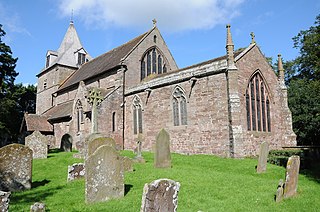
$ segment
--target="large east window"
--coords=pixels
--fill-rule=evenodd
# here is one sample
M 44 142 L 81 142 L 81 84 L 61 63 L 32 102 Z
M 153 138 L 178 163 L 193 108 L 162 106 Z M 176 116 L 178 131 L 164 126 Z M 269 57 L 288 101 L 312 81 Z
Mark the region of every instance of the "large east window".
M 144 54 L 141 60 L 141 80 L 142 80 L 146 77 L 152 74 L 160 74 L 165 73 L 167 72 L 167 68 L 164 57 L 156 47 L 153 47 Z
M 254 74 L 250 81 L 247 87 L 246 94 L 246 101 L 247 129 L 250 131 L 260 131 L 269 132 L 271 131 L 270 110 L 270 99 L 265 82 L 259 72 Z

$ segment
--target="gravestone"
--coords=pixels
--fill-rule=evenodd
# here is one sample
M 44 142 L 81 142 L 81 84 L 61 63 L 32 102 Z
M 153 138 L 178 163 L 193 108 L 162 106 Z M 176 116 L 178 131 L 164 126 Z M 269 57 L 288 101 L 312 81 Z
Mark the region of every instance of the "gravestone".
M 82 178 L 84 178 L 85 174 L 85 167 L 83 163 L 76 163 L 70 166 L 68 166 L 68 175 L 67 180 L 68 182 L 71 181 Z
M 97 108 L 101 103 L 104 99 L 101 95 L 101 91 L 97 88 L 93 88 L 89 90 L 89 95 L 88 93 L 87 99 L 89 103 L 92 107 L 91 116 L 92 117 L 91 122 L 91 133 L 98 133 L 98 123 L 97 119 L 98 113 Z
M 72 150 L 72 139 L 71 135 L 68 134 L 64 134 L 66 135 L 63 135 L 61 139 L 60 150 L 66 152 L 71 152 Z
M 1 212 L 5 212 L 9 211 L 9 205 L 11 192 L 8 192 L 0 191 L 0 210 Z
M 99 137 L 89 140 L 88 141 L 87 150 L 87 154 L 85 158 L 89 158 L 87 157 L 91 155 L 101 146 L 106 145 L 114 148 L 116 147 L 116 143 L 115 143 L 114 139 L 107 137 L 100 137 L 99 135 Z
M 284 188 L 284 184 L 282 179 L 280 179 L 277 189 L 275 201 L 277 202 L 281 202 L 283 198 Z
M 11 144 L 4 147 L 0 148 L 0 191 L 17 191 L 29 189 L 31 188 L 32 176 L 32 154 L 33 154 L 31 149 L 23 145 L 19 144 Z
M 143 193 L 142 198 L 141 212 L 173 212 L 177 211 L 178 201 L 178 194 L 180 187 L 180 183 L 169 179 L 158 179 L 160 180 L 156 180 L 149 184 L 145 184 Z
M 300 157 L 295 155 L 296 156 L 291 156 L 288 160 L 286 170 L 286 178 L 284 188 L 284 198 L 288 198 L 293 196 L 295 195 L 297 191 L 298 181 L 299 172 L 300 164 Z
M 267 162 L 269 151 L 269 146 L 267 142 L 262 142 L 260 146 L 259 156 L 257 169 L 257 173 L 262 173 L 266 171 L 267 167 Z
M 32 206 L 31 204 L 30 211 L 31 212 L 45 212 L 46 210 L 45 204 L 40 202 L 38 202 L 34 203 Z
M 171 163 L 170 144 L 170 138 L 168 133 L 163 129 L 159 132 L 159 133 L 156 138 L 155 152 L 154 159 L 154 166 L 157 168 L 167 168 L 171 167 Z
M 122 165 L 124 173 L 125 172 L 132 172 L 133 170 L 133 160 L 127 157 L 121 157 L 122 161 Z
M 85 175 L 86 181 L 85 185 L 86 203 L 90 203 L 97 202 L 107 201 L 114 198 L 120 198 L 124 196 L 124 177 L 121 157 L 117 151 L 111 146 L 104 145 L 99 147 L 96 151 L 87 158 L 85 162 L 86 171 Z
M 30 148 L 33 152 L 33 159 L 40 159 L 47 158 L 48 148 L 48 140 L 46 136 L 41 134 L 39 131 L 34 131 L 33 133 L 25 138 L 25 145 Z
M 137 143 L 136 154 L 137 154 L 133 160 L 135 162 L 141 163 L 145 163 L 145 161 L 142 155 L 142 144 L 141 140 L 138 140 Z

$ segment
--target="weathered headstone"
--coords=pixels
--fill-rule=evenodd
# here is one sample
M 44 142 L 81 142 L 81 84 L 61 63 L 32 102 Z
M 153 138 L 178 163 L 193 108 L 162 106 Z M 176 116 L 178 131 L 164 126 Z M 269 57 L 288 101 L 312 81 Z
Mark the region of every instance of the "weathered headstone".
M 67 180 L 68 182 L 71 181 L 82 178 L 84 178 L 85 174 L 85 167 L 83 163 L 76 163 L 70 166 L 68 166 L 68 175 Z
M 154 166 L 157 168 L 167 168 L 171 167 L 171 162 L 170 143 L 170 138 L 168 133 L 163 129 L 159 132 L 159 133 L 156 138 L 155 155 L 154 162 Z
M 60 149 L 61 151 L 70 152 L 72 151 L 72 139 L 71 135 L 67 134 L 66 134 L 62 136 L 61 140 Z
M 32 154 L 33 154 L 31 149 L 23 145 L 19 144 L 10 144 L 0 149 L 0 190 L 5 191 L 17 191 L 29 189 L 31 188 L 32 176 Z
M 120 198 L 124 196 L 124 177 L 121 157 L 117 151 L 111 146 L 104 145 L 99 147 L 96 151 L 87 158 L 85 162 L 86 171 L 85 175 L 86 181 L 85 186 L 86 202 L 89 203 L 105 201 L 115 198 Z
M 124 173 L 125 172 L 132 172 L 133 170 L 133 160 L 127 157 L 121 157 L 122 161 L 122 165 Z
M 138 140 L 137 143 L 136 154 L 137 154 L 133 160 L 135 162 L 141 163 L 145 163 L 145 161 L 142 155 L 142 144 L 141 140 Z
M 33 152 L 33 159 L 40 159 L 47 158 L 48 148 L 48 140 L 46 136 L 41 134 L 39 131 L 34 131 L 33 133 L 25 138 L 25 145 L 30 148 Z
M 31 212 L 45 212 L 46 210 L 45 204 L 40 202 L 38 202 L 34 203 L 32 206 L 31 204 L 30 211 Z
M 286 178 L 284 188 L 284 198 L 288 198 L 295 195 L 297 191 L 298 181 L 299 172 L 300 164 L 300 157 L 295 155 L 296 156 L 291 156 L 288 160 L 286 170 Z
M 283 197 L 284 189 L 283 191 L 284 184 L 282 179 L 280 179 L 277 189 L 275 201 L 278 202 L 282 201 Z
M 160 180 L 156 180 L 149 184 L 145 184 L 143 193 L 142 198 L 141 212 L 173 212 L 177 211 L 178 201 L 178 194 L 180 187 L 180 183 L 169 179 L 158 179 Z
M 105 145 L 110 146 L 114 148 L 116 147 L 116 143 L 115 143 L 114 139 L 107 137 L 99 137 L 89 140 L 88 141 L 87 150 L 87 154 L 85 158 L 86 158 L 92 154 L 101 146 Z
M 9 208 L 9 205 L 11 192 L 8 192 L 0 191 L 0 211 L 3 212 L 7 212 Z
M 258 162 L 257 169 L 257 173 L 262 173 L 266 171 L 267 167 L 267 162 L 269 151 L 269 146 L 267 142 L 262 142 L 260 146 L 260 149 Z

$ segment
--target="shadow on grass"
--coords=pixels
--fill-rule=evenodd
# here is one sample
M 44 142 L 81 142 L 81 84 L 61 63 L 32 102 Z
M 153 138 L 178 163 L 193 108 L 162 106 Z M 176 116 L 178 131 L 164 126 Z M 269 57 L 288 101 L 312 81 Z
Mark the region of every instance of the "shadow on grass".
M 129 184 L 125 184 L 125 189 L 124 187 L 125 192 L 124 190 L 124 195 L 125 195 L 130 191 L 133 186 L 134 185 Z
M 49 183 L 51 181 L 49 180 L 43 179 L 45 180 L 32 182 L 32 188 L 36 188 L 40 186 L 43 186 Z
M 56 149 L 49 149 L 48 153 L 57 153 L 62 152 L 64 151 L 59 148 L 54 148 Z
M 44 190 L 38 191 L 40 190 L 35 189 L 34 191 L 33 189 L 23 192 L 15 192 L 11 195 L 10 200 L 10 204 L 14 204 L 13 205 L 17 204 L 17 203 L 26 205 L 30 205 L 36 202 L 45 202 L 46 198 L 49 196 L 51 196 L 58 192 L 60 190 L 64 188 L 64 186 L 56 186 L 56 187 Z

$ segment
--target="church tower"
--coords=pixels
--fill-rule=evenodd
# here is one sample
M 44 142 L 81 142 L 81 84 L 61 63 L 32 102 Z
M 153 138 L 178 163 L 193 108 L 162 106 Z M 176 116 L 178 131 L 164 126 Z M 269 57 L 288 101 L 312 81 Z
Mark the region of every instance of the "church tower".
M 55 98 L 54 93 L 58 90 L 59 86 L 75 71 L 78 70 L 81 65 L 88 61 L 92 59 L 91 57 L 84 48 L 75 29 L 73 21 L 71 21 L 68 28 L 66 33 L 62 41 L 58 50 L 56 51 L 49 50 L 46 55 L 46 59 L 45 66 L 37 76 L 38 78 L 36 110 L 36 114 L 40 115 L 55 105 Z

